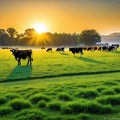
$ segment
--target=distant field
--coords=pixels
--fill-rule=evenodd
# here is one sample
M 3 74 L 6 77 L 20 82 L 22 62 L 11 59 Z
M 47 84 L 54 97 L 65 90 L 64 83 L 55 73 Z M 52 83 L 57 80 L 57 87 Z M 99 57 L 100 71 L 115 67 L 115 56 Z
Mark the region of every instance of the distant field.
M 0 50 L 0 112 L 0 120 L 119 120 L 120 118 L 120 51 L 114 52 L 97 52 L 99 51 L 91 52 L 84 52 L 84 54 L 81 58 L 78 53 L 74 56 L 70 52 L 66 50 L 65 53 L 59 53 L 54 50 L 48 53 L 43 50 L 33 50 L 33 57 L 34 61 L 32 66 L 26 66 L 27 61 L 22 60 L 22 66 L 17 66 L 17 63 L 12 55 L 9 50 Z

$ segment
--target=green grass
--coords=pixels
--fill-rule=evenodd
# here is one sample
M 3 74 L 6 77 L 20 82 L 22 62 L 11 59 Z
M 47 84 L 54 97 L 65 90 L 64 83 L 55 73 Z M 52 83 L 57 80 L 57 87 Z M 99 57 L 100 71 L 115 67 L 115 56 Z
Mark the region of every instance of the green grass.
M 112 119 L 116 118 L 120 118 L 120 94 L 119 96 L 120 90 L 120 54 L 119 52 L 115 53 L 115 52 L 111 53 L 105 52 L 85 52 L 83 57 L 81 59 L 78 54 L 74 57 L 70 52 L 66 51 L 65 54 L 66 55 L 55 52 L 47 53 L 45 51 L 35 50 L 33 52 L 33 56 L 34 60 L 32 66 L 26 66 L 26 61 L 22 61 L 22 66 L 16 66 L 17 64 L 10 52 L 7 50 L 0 50 L 0 58 L 0 71 L 0 81 L 2 81 L 0 84 L 0 120 L 46 120 L 103 120 L 107 118 Z
M 81 75 L 82 74 L 90 74 L 94 73 L 94 74 L 103 72 L 120 71 L 120 67 L 119 69 L 120 63 L 120 51 L 116 52 L 102 52 L 98 51 L 92 52 L 86 52 L 85 50 L 83 57 L 80 57 L 77 53 L 74 57 L 72 53 L 67 50 L 66 49 L 65 54 L 61 54 L 53 50 L 53 52 L 46 52 L 43 50 L 33 50 L 33 55 L 32 55 L 34 60 L 32 66 L 26 66 L 27 60 L 22 60 L 22 64 L 21 66 L 17 66 L 17 62 L 12 54 L 9 50 L 0 50 L 0 59 L 0 68 L 2 68 L 2 70 L 0 72 L 0 81 L 16 80 L 16 79 L 20 80 L 22 79 L 26 79 L 43 78 L 61 76 Z
M 5 103 L 1 105 L 2 108 L 6 107 L 9 109 L 5 116 L 4 114 L 2 115 L 0 120 L 7 120 L 7 119 L 11 120 L 15 119 L 22 120 L 30 119 L 30 115 L 31 111 L 38 112 L 36 113 L 32 113 L 32 116 L 40 117 L 38 114 L 42 114 L 43 117 L 39 119 L 49 119 L 47 120 L 56 119 L 67 120 L 71 119 L 75 120 L 79 120 L 79 118 L 84 119 L 84 117 L 89 120 L 94 120 L 98 119 L 99 120 L 104 119 L 105 116 L 110 117 L 120 117 L 120 100 L 118 92 L 119 92 L 120 82 L 119 84 L 120 77 L 120 73 L 111 73 L 109 74 L 101 74 L 99 78 L 98 75 L 90 75 L 66 77 L 36 79 L 29 81 L 30 80 L 24 81 L 20 81 L 0 83 L 0 96 L 5 99 L 7 99 Z M 118 84 L 114 85 L 115 84 L 109 84 L 110 88 L 103 84 L 109 81 L 112 83 L 114 82 Z M 89 95 L 86 97 L 80 96 L 76 96 L 77 93 L 81 93 L 79 92 L 82 91 L 82 95 Z M 112 94 L 108 94 L 114 89 L 115 94 L 111 95 Z M 104 94 L 103 94 L 105 90 L 110 92 L 106 92 L 105 96 Z M 16 108 L 16 106 L 19 106 L 20 111 Z M 13 94 L 15 94 L 15 99 L 13 95 Z M 20 96 L 22 97 L 18 97 L 18 93 Z M 24 114 L 28 114 L 25 117 Z M 14 112 L 11 112 L 11 108 L 12 110 Z M 30 95 L 29 97 L 27 96 Z M 27 103 L 27 108 L 26 106 Z
M 31 105 L 29 101 L 21 99 L 15 99 L 11 101 L 10 101 L 9 105 L 11 106 L 13 110 L 21 110 L 26 108 L 30 108 Z

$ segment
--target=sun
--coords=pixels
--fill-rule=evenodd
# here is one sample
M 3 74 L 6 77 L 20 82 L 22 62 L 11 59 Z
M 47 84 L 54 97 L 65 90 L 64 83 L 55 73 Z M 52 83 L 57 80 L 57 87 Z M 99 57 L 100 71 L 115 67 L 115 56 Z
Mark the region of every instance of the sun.
M 48 32 L 47 31 L 47 26 L 45 24 L 41 24 L 37 23 L 38 24 L 34 24 L 33 27 L 36 31 L 38 33 Z

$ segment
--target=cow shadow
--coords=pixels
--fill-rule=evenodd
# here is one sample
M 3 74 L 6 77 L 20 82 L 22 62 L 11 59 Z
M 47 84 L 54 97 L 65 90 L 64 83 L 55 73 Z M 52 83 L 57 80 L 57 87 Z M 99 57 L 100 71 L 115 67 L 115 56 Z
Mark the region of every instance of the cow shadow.
M 84 57 L 74 57 L 76 58 L 83 61 L 88 62 L 100 64 L 104 64 L 104 62 L 98 61 L 90 58 Z
M 16 66 L 8 76 L 6 79 L 7 80 L 16 80 L 21 79 L 19 80 L 25 79 L 29 78 L 28 79 L 31 77 L 32 71 L 32 66 Z

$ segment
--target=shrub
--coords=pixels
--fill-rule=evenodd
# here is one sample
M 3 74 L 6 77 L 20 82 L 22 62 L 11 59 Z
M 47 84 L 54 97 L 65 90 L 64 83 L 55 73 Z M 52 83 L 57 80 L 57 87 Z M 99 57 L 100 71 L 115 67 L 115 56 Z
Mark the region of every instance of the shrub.
M 99 93 L 100 92 L 106 89 L 106 87 L 100 86 L 101 87 L 97 87 L 96 89 Z
M 97 99 L 98 102 L 102 104 L 107 104 L 116 105 L 120 105 L 120 95 L 110 95 L 112 96 L 101 97 Z
M 20 95 L 19 95 L 15 93 L 9 93 L 5 95 L 5 96 L 7 100 L 11 100 L 16 98 L 20 98 Z
M 90 120 L 90 116 L 87 114 L 83 114 L 83 113 L 79 115 L 77 119 L 82 120 Z
M 115 93 L 115 92 L 112 88 L 111 90 L 109 89 L 105 89 L 107 90 L 103 90 L 102 93 L 104 95 L 114 95 Z
M 4 116 L 7 115 L 12 112 L 12 108 L 7 106 L 3 106 L 5 107 L 0 107 L 0 116 Z
M 61 112 L 64 114 L 76 114 L 81 112 L 85 112 L 86 111 L 86 107 L 85 104 L 83 104 L 79 102 L 72 102 L 68 103 L 62 106 L 61 108 Z
M 15 99 L 10 102 L 10 106 L 11 106 L 13 110 L 20 110 L 25 108 L 29 108 L 31 105 L 29 101 L 26 101 L 22 99 Z
M 42 100 L 38 102 L 38 106 L 39 108 L 43 108 L 46 107 L 46 101 Z
M 100 113 L 102 114 L 106 114 L 113 113 L 113 109 L 111 105 L 106 105 L 102 106 Z
M 30 98 L 30 100 L 33 104 L 37 104 L 39 101 L 43 100 L 47 102 L 51 100 L 50 99 L 48 96 L 39 94 L 37 94 L 33 96 Z
M 22 111 L 15 116 L 16 119 L 17 117 L 17 120 L 43 120 L 45 116 L 43 112 L 36 110 L 24 110 Z
M 6 98 L 4 97 L 0 97 L 0 105 L 7 103 L 6 102 Z
M 120 87 L 116 87 L 114 88 L 113 88 L 116 93 L 120 93 Z
M 72 99 L 70 95 L 68 93 L 62 92 L 64 93 L 60 93 L 58 96 L 58 98 L 59 100 L 68 101 Z
M 100 113 L 100 109 L 102 108 L 102 105 L 96 102 L 91 102 L 87 103 L 86 107 L 87 105 L 87 112 L 93 113 L 97 113 L 95 114 Z
M 112 113 L 113 111 L 112 106 L 108 105 L 105 106 L 95 102 L 89 102 L 87 105 L 87 112 L 90 113 L 99 114 L 103 114 Z
M 98 96 L 98 92 L 97 91 L 92 89 L 87 89 L 89 90 L 81 90 L 78 92 L 76 94 L 77 97 L 88 98 L 94 98 Z
M 112 113 L 113 111 L 112 106 L 108 105 L 104 106 L 106 105 L 102 105 L 96 102 L 90 102 L 82 103 L 76 102 L 72 102 L 68 104 L 67 104 L 63 106 L 62 105 L 61 112 L 64 114 L 71 114 L 86 113 L 90 113 L 99 114 L 103 114 Z
M 52 102 L 48 104 L 48 108 L 52 110 L 60 110 L 61 108 L 61 103 L 56 101 L 54 102 Z
M 112 81 L 108 81 L 103 83 L 105 84 L 103 85 L 108 85 L 112 86 L 113 85 L 117 85 L 117 83 Z
M 61 112 L 64 114 L 71 114 L 72 112 L 72 110 L 69 105 L 65 105 L 61 107 Z

